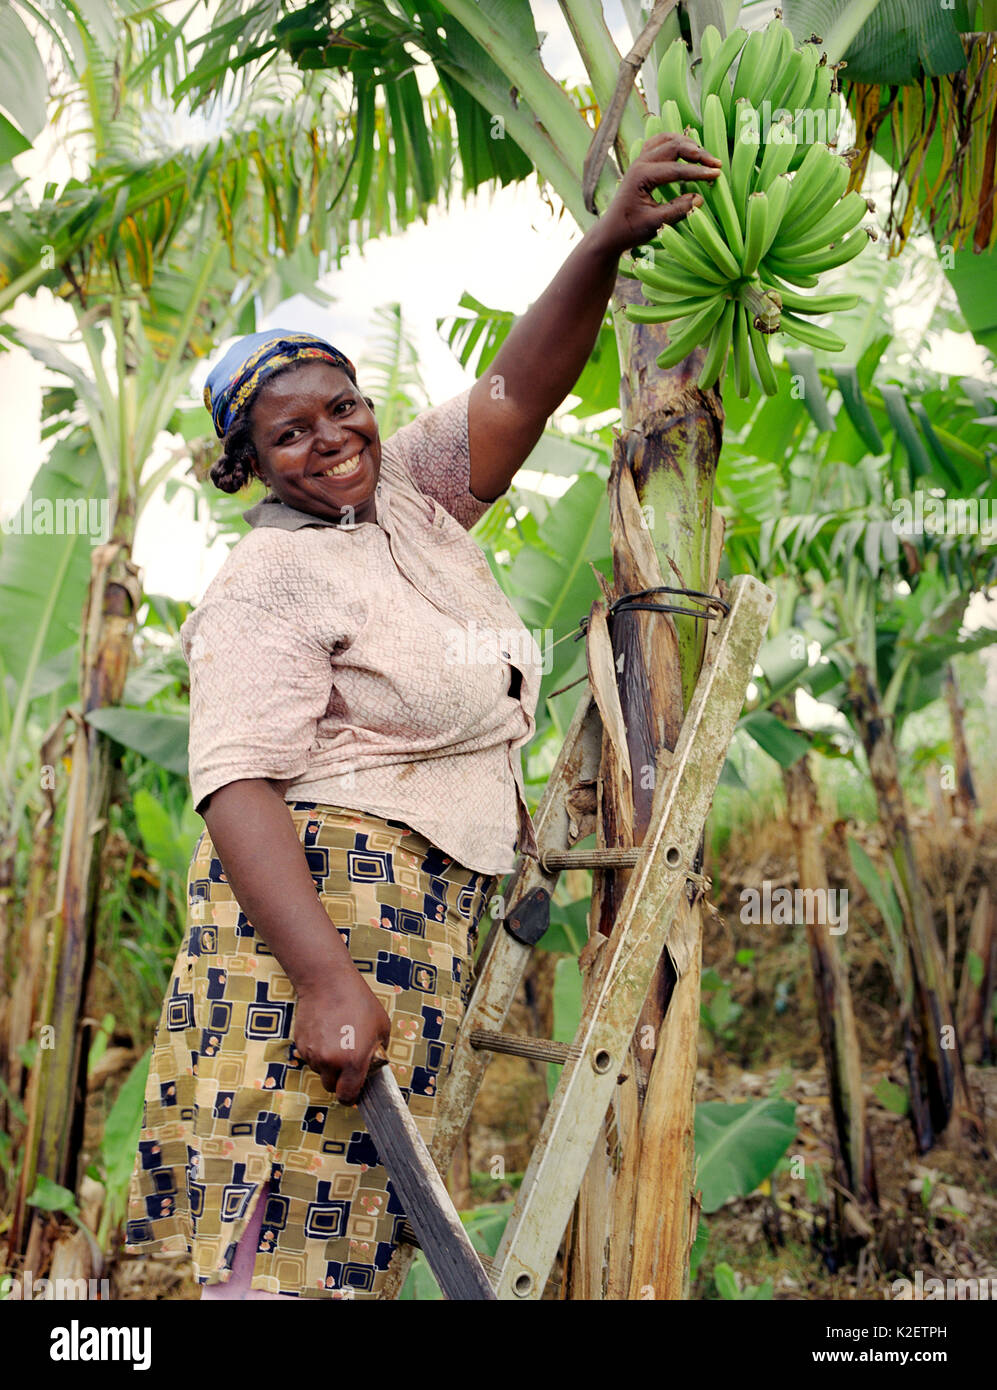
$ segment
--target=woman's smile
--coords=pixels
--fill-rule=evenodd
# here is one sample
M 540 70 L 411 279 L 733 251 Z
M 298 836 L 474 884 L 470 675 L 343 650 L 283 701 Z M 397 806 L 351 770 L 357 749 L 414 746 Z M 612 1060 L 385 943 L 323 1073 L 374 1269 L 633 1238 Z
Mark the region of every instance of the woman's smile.
M 351 460 L 348 460 L 320 473 L 320 476 L 325 478 L 343 476 L 356 470 L 362 460 L 362 453 Z
M 370 453 L 369 448 L 365 446 L 347 458 L 331 465 L 327 465 L 317 470 L 310 476 L 323 482 L 333 481 L 338 482 L 351 479 L 365 468 L 370 466 Z

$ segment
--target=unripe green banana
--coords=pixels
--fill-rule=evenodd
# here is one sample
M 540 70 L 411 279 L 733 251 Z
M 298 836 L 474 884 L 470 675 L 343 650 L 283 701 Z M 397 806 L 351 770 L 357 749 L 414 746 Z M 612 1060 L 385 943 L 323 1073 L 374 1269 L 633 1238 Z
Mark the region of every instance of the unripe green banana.
M 788 225 L 795 226 L 795 216 L 809 208 L 812 198 L 817 195 L 825 184 L 828 166 L 825 161 L 834 158 L 825 146 L 815 143 L 805 148 L 805 155 L 793 179 L 791 195 L 786 211 Z
M 730 160 L 725 112 L 720 98 L 714 93 L 707 93 L 703 100 L 703 145 L 711 153 L 721 160 L 724 174 L 730 179 Z
M 698 116 L 689 96 L 688 85 L 688 50 L 683 38 L 676 38 L 667 48 L 659 66 L 658 79 L 659 104 L 663 105 L 665 101 L 670 99 L 676 102 L 681 113 L 682 127 L 687 123 L 697 124 Z
M 833 71 L 826 61 L 818 66 L 815 77 L 814 85 L 810 95 L 808 104 L 813 111 L 826 111 L 830 102 Z
M 757 146 L 760 140 L 760 128 L 758 113 L 747 98 L 740 97 L 734 102 L 728 119 L 728 141 L 731 151 L 731 162 L 738 146 L 744 138 Z
M 750 343 L 762 389 L 767 396 L 775 396 L 778 391 L 778 380 L 769 353 L 766 338 L 753 324 L 747 315 L 747 325 Z
M 781 292 L 783 280 L 791 280 L 792 284 L 806 288 L 816 287 L 819 283 L 819 277 L 813 273 L 795 272 L 791 276 L 772 270 L 770 257 L 764 257 L 759 269 L 759 275 L 762 281 Z
M 797 114 L 795 129 L 799 143 L 796 154 L 789 168 L 794 169 L 802 162 L 803 153 L 809 144 L 819 144 L 823 146 L 835 138 L 831 128 L 832 111 L 827 102 L 820 106 L 804 101 L 801 111 Z M 815 88 L 824 84 L 819 74 L 828 70 L 819 68 Z
M 757 129 L 743 122 L 739 122 L 731 156 L 730 190 L 735 207 L 742 221 L 746 216 L 747 200 L 752 188 L 756 160 L 761 152 Z
M 781 329 L 791 336 L 811 347 L 827 351 L 842 351 L 846 346 L 845 341 L 836 334 L 828 330 L 799 317 L 786 309 L 781 316 Z
M 657 239 L 666 255 L 678 262 L 687 274 L 700 277 L 718 285 L 725 285 L 729 279 L 715 264 L 692 237 L 681 232 L 681 223 L 677 226 L 665 224 L 658 229 Z M 655 254 L 655 262 L 659 258 Z
M 760 107 L 767 95 L 770 99 L 771 88 L 783 63 L 783 35 L 788 33 L 786 26 L 779 20 L 773 19 L 762 32 L 762 38 L 757 65 L 749 78 L 746 93 L 755 107 Z
M 792 49 L 785 62 L 783 70 L 773 88 L 770 98 L 773 110 L 786 106 L 785 98 L 792 91 L 800 72 L 803 56 L 799 50 Z M 790 44 L 792 39 L 790 34 Z
M 672 295 L 661 292 L 645 283 L 640 290 L 649 304 L 666 308 L 671 319 L 679 319 L 698 312 L 705 308 L 714 294 L 695 297 L 678 298 Z
M 833 74 L 826 65 L 816 67 L 812 90 L 799 104 L 796 120 L 802 123 L 801 144 L 812 141 L 826 142 L 831 136 L 830 123 L 831 119 L 830 96 L 830 87 Z M 798 148 L 789 168 L 796 169 L 802 161 L 802 149 Z M 800 134 L 799 125 L 796 132 Z
M 828 153 L 828 157 L 824 159 L 825 171 L 822 176 L 822 180 L 805 205 L 798 205 L 797 199 L 793 202 L 791 222 L 786 220 L 786 236 L 804 235 L 814 228 L 835 206 L 845 193 L 849 178 L 849 167 L 845 159 Z
M 820 56 L 813 45 L 806 44 L 799 50 L 800 62 L 795 82 L 783 95 L 780 104 L 795 115 L 797 111 L 807 105 L 807 100 L 813 88 L 815 75 Z
M 795 43 L 792 32 L 784 22 L 780 22 L 778 26 L 780 42 L 777 63 L 770 78 L 767 91 L 762 93 L 760 100 L 766 98 L 773 100 L 773 94 L 780 92 L 787 84 L 793 71 L 790 61 L 795 52 Z M 773 102 L 773 107 L 777 104 Z
M 818 274 L 846 263 L 866 248 L 869 238 L 868 228 L 862 226 L 826 250 L 802 256 L 769 256 L 772 269 L 778 274 L 799 284 L 786 270 L 787 266 L 795 272 Z
M 747 208 L 743 258 L 741 267 L 742 275 L 747 276 L 753 275 L 764 253 L 766 232 L 769 224 L 768 209 L 768 200 L 765 193 L 751 193 L 747 201 Z
M 643 283 L 663 293 L 679 297 L 695 297 L 699 295 L 706 296 L 722 290 L 724 286 L 708 280 L 690 271 L 676 261 L 669 265 L 656 258 L 655 264 L 651 267 L 641 263 L 636 269 L 637 278 Z
M 866 199 L 854 191 L 841 200 L 819 222 L 812 230 L 804 233 L 798 239 L 786 244 L 786 249 L 779 254 L 792 259 L 818 251 L 836 242 L 858 225 L 867 212 Z
M 698 124 L 686 124 L 682 133 L 689 139 L 701 146 L 703 137 L 701 129 Z M 685 191 L 701 191 L 701 185 L 696 185 L 694 181 L 689 181 L 685 185 Z M 690 188 L 690 182 L 695 186 Z
M 654 305 L 647 305 L 627 304 L 624 309 L 624 315 L 631 321 L 637 323 L 659 323 L 668 321 L 671 313 L 664 306 Z
M 717 295 L 707 308 L 698 315 L 694 315 L 657 358 L 657 365 L 663 369 L 667 369 L 676 365 L 704 340 L 723 312 L 727 301 L 723 295 Z
M 734 299 L 728 299 L 721 315 L 713 328 L 708 342 L 706 354 L 697 382 L 700 389 L 708 389 L 723 376 L 732 336 L 734 315 L 738 305 Z
M 700 313 L 712 304 L 712 299 L 684 300 L 672 300 L 665 297 L 657 297 L 654 292 L 645 288 L 644 292 L 650 302 L 646 304 L 629 304 L 625 306 L 624 313 L 631 321 L 641 323 L 678 323 L 692 315 Z
M 778 176 L 788 171 L 796 146 L 796 142 L 787 123 L 778 123 L 785 135 L 785 139 L 773 136 L 774 127 L 770 128 L 769 139 L 766 143 L 754 183 L 754 191 L 764 192 Z
M 760 65 L 765 39 L 763 31 L 757 30 L 750 33 L 740 58 L 733 88 L 733 97 L 735 104 L 739 97 L 749 98 Z
M 700 37 L 700 52 L 702 60 L 703 71 L 705 72 L 712 60 L 716 55 L 722 43 L 723 39 L 719 29 L 714 25 L 710 24 L 705 27 Z
M 740 274 L 740 264 L 724 240 L 705 203 L 693 208 L 684 220 L 684 225 L 703 249 L 711 258 L 719 270 L 727 274 L 729 278 L 737 278 Z M 743 253 L 743 240 L 741 249 Z
M 791 190 L 791 183 L 787 176 L 781 175 L 774 179 L 770 186 L 765 192 L 767 203 L 767 219 L 760 261 L 764 260 L 773 244 L 774 240 L 782 225 Z
M 672 97 L 660 101 L 661 114 L 660 118 L 663 123 L 663 131 L 670 133 L 677 134 L 682 132 L 684 122 L 677 102 Z
M 724 39 L 711 60 L 705 64 L 701 85 L 703 97 L 711 91 L 720 97 L 725 113 L 729 114 L 732 108 L 731 85 L 728 76 L 729 70 L 737 56 L 747 41 L 748 35 L 746 30 L 739 28 L 731 31 Z
M 748 332 L 747 311 L 739 302 L 735 310 L 732 338 L 734 381 L 738 396 L 745 400 L 750 394 L 751 386 L 750 357 L 750 341 Z
M 779 291 L 785 307 L 797 313 L 820 314 L 851 309 L 859 303 L 859 296 L 852 294 L 832 294 L 816 296 L 806 296 L 786 286 Z
M 724 239 L 738 265 L 744 249 L 743 234 L 739 213 L 732 194 L 731 187 L 722 170 L 715 180 L 701 184 L 704 200 L 722 231 Z

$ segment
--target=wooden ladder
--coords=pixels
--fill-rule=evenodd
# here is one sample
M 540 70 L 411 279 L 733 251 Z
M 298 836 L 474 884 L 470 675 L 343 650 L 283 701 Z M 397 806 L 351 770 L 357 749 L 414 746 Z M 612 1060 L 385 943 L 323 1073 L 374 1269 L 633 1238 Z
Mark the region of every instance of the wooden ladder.
M 641 846 L 631 849 L 575 849 L 579 825 L 570 810 L 572 790 L 599 777 L 603 724 L 590 686 L 580 700 L 535 818 L 539 862 L 520 856 L 509 884 L 507 916 L 494 924 L 479 959 L 474 988 L 457 1036 L 450 1071 L 442 1086 L 432 1149 L 423 1145 L 388 1066 L 372 1072 L 358 1104 L 415 1235 L 446 1297 L 466 1299 L 539 1299 L 542 1295 L 627 1054 L 658 961 L 668 941 L 677 906 L 684 891 L 775 600 L 774 594 L 752 576 L 737 576 L 730 585 L 729 612 L 713 632 L 672 759 L 655 787 L 649 825 Z M 471 1244 L 442 1182 L 469 1117 L 491 1055 L 497 1051 L 559 1063 L 563 1068 L 498 1251 L 487 1272 Z M 596 958 L 583 1016 L 572 1044 L 508 1035 L 502 1029 L 533 949 L 548 927 L 550 899 L 562 870 L 580 867 L 602 871 L 623 866 L 633 869 L 610 936 Z M 413 1254 L 405 1244 L 393 1260 L 383 1298 L 397 1297 Z

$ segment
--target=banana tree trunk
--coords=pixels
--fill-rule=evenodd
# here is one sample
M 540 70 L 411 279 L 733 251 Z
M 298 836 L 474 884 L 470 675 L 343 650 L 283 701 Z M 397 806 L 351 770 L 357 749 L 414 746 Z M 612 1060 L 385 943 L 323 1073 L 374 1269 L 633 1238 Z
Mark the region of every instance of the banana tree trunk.
M 972 917 L 960 984 L 957 1009 L 957 1026 L 966 1061 L 994 1064 L 993 1036 L 994 1028 L 993 999 L 997 981 L 997 901 L 992 900 L 989 887 L 984 883 Z
M 113 756 L 110 742 L 86 722 L 86 714 L 100 707 L 120 703 L 124 690 L 141 591 L 139 571 L 130 558 L 135 515 L 120 511 L 111 542 L 95 548 L 81 636 L 81 708 L 72 744 L 70 781 L 67 795 L 56 900 L 48 946 L 49 969 L 39 1021 L 43 1039 L 29 1085 L 24 1159 L 12 1224 L 10 1251 L 19 1250 L 28 1228 L 28 1200 L 39 1174 L 76 1190 L 71 1161 L 82 1131 L 87 1031 L 81 1017 L 92 958 L 101 857 L 106 834 Z
M 965 731 L 964 710 L 956 674 L 950 661 L 945 668 L 944 685 L 951 723 L 953 749 L 955 760 L 956 784 L 954 797 L 956 812 L 969 826 L 974 811 L 978 804 L 971 768 Z
M 866 1114 L 860 1053 L 848 977 L 839 947 L 826 922 L 814 921 L 806 924 L 820 1035 L 829 1089 L 835 1174 L 839 1187 L 853 1194 L 860 1203 L 877 1206 L 878 1198 L 873 1152 Z M 825 896 L 828 890 L 827 871 L 818 832 L 820 818 L 816 787 L 809 768 L 807 755 L 782 770 L 789 820 L 795 839 L 799 886 L 805 892 L 818 890 Z M 836 1201 L 841 1232 L 841 1193 Z
M 11 828 L 0 839 L 0 997 L 5 996 L 7 985 L 7 966 L 10 935 L 11 910 L 15 876 L 15 867 L 18 844 L 15 822 L 12 814 L 8 813 L 3 818 L 4 825 Z
M 615 444 L 609 489 L 615 579 L 595 606 L 589 628 L 590 676 L 603 717 L 604 745 L 597 832 L 600 844 L 638 845 L 646 833 L 655 784 L 674 748 L 703 657 L 708 623 L 701 618 L 639 611 L 621 612 L 607 622 L 607 603 L 625 594 L 663 585 L 710 593 L 715 587 L 723 527 L 712 511 L 713 485 L 724 428 L 720 397 L 695 385 L 703 355 L 698 351 L 672 371 L 662 372 L 654 362 L 667 340 L 663 326 L 633 325 L 621 315 L 624 303 L 640 301 L 632 279 L 618 278 L 613 304 L 622 365 L 622 427 Z M 688 1296 L 689 1254 L 696 1229 L 693 1184 L 694 1099 L 700 1000 L 701 917 L 697 887 L 682 900 L 667 950 L 660 962 L 631 1045 L 628 1069 L 607 1118 L 604 1143 L 597 1143 L 579 1195 L 566 1252 L 563 1292 L 571 1299 L 680 1299 Z M 586 972 L 611 929 L 628 881 L 629 870 L 595 874 L 589 941 L 579 962 Z M 651 600 L 691 606 L 682 596 L 658 594 Z M 692 869 L 702 868 L 702 847 Z
M 960 1047 L 947 985 L 944 961 L 915 854 L 905 798 L 900 784 L 896 749 L 890 724 L 882 709 L 879 691 L 868 668 L 859 662 L 849 678 L 848 698 L 865 751 L 903 914 L 912 997 L 902 1002 L 905 1041 L 911 1085 L 911 1112 L 918 1148 L 923 1153 L 940 1138 L 954 1118 L 963 1127 L 980 1134 L 980 1123 L 968 1095 Z
M 0 836 L 0 1057 L 9 1057 L 8 1072 L 13 1071 L 15 1054 L 11 1042 L 13 1004 L 10 997 L 8 961 L 16 958 L 16 940 L 11 929 L 14 922 L 13 908 L 16 860 L 18 845 L 17 825 L 12 804 L 4 810 L 3 821 L 4 832 Z M 0 1131 L 9 1132 L 12 1125 L 12 1118 L 5 1093 L 0 1090 Z M 8 1074 L 8 1085 L 12 1077 Z
M 44 789 L 45 805 L 35 825 L 26 882 L 26 889 L 16 945 L 17 967 L 9 993 L 6 1037 L 7 1085 L 14 1096 L 22 1096 L 25 1066 L 21 1049 L 30 1040 L 32 1021 L 36 1018 L 44 974 L 47 919 L 45 911 L 46 897 L 53 888 L 53 860 L 55 848 L 56 804 L 55 790 L 51 786 Z M 40 749 L 41 766 L 57 766 L 65 743 L 64 728 L 67 717 L 64 713 L 46 737 Z

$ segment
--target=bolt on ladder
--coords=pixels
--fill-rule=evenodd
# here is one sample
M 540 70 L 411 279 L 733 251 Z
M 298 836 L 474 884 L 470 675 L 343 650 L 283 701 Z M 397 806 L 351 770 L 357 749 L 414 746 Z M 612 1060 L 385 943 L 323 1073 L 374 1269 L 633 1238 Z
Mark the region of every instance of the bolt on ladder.
M 571 805 L 572 790 L 599 777 L 602 723 L 591 689 L 581 698 L 534 820 L 540 861 L 520 857 L 509 887 L 510 912 L 492 929 L 478 963 L 476 982 L 455 1042 L 450 1071 L 442 1088 L 433 1145 L 399 1144 L 394 1116 L 405 1102 L 387 1094 L 398 1087 L 386 1066 L 373 1073 L 358 1104 L 377 1148 L 381 1151 L 412 1228 L 448 1298 L 539 1299 L 542 1295 L 615 1088 L 658 961 L 666 945 L 680 897 L 684 891 L 776 597 L 753 576 L 737 576 L 730 586 L 730 611 L 708 643 L 703 665 L 667 771 L 657 779 L 647 833 L 635 849 L 574 849 L 579 826 Z M 439 1176 L 447 1171 L 492 1055 L 495 1051 L 555 1062 L 564 1067 L 498 1250 L 487 1274 L 466 1236 Z M 633 868 L 612 933 L 597 955 L 587 1004 L 572 1044 L 510 1036 L 501 1031 L 533 949 L 547 928 L 551 896 L 561 871 L 579 866 L 601 870 L 624 866 Z M 395 1258 L 384 1297 L 397 1297 L 411 1256 L 403 1249 Z

